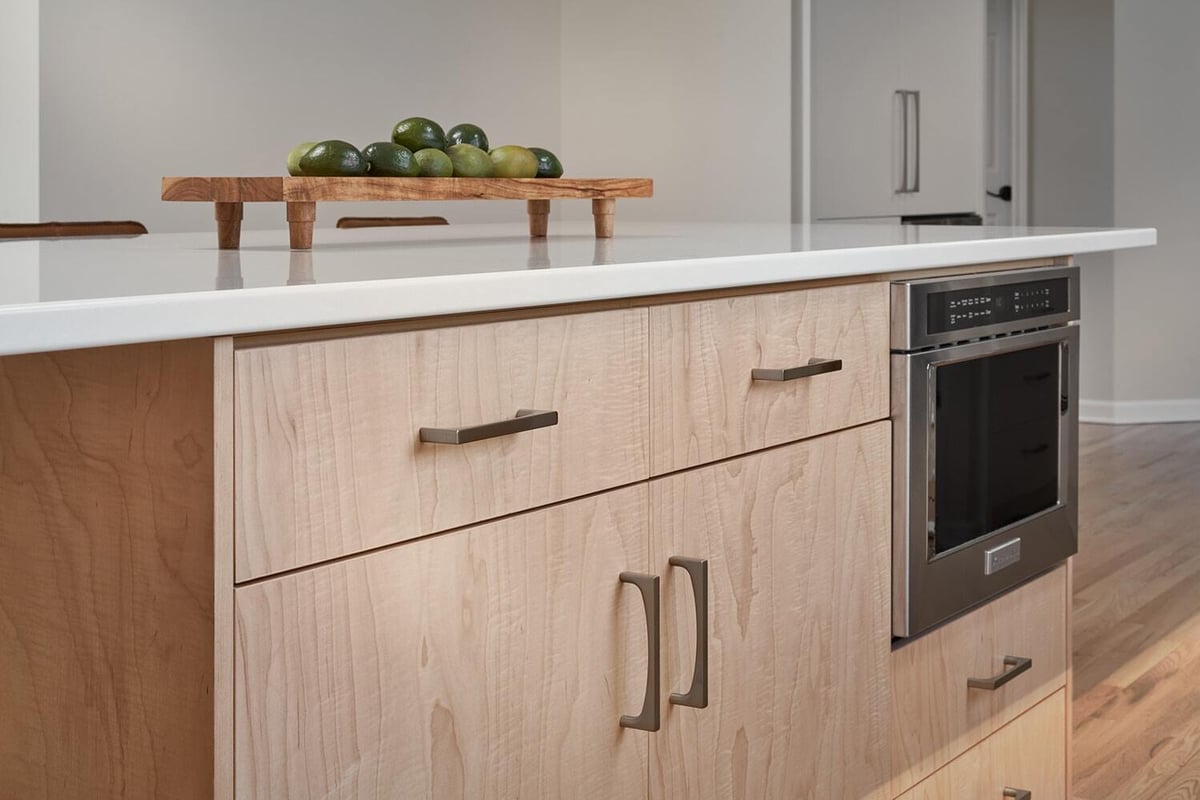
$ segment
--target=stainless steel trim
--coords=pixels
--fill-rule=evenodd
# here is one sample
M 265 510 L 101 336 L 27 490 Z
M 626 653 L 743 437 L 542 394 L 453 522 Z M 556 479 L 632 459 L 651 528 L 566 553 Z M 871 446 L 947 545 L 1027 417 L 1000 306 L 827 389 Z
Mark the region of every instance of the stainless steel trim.
M 1002 544 L 988 549 L 984 551 L 984 575 L 991 575 L 998 572 L 1019 562 L 1021 558 L 1021 538 L 1017 537 Z
M 479 425 L 451 428 L 441 428 L 423 427 L 419 429 L 419 438 L 421 442 L 438 444 L 461 445 L 483 440 L 558 425 L 558 411 L 546 411 L 519 409 L 514 418 Z
M 1065 363 L 1063 397 L 1078 395 L 1078 325 L 1068 325 L 961 345 L 892 356 L 893 484 L 893 634 L 900 637 L 912 636 L 1059 563 L 1077 551 L 1077 404 L 1066 403 L 1059 417 L 1059 504 L 936 557 L 928 558 L 934 491 L 931 475 L 936 476 L 930 437 L 937 419 L 933 415 L 936 386 L 931 384 L 931 373 L 936 366 L 1057 343 Z M 1022 560 L 997 574 L 983 575 L 982 552 L 1017 536 L 1023 538 Z
M 785 382 L 807 377 L 839 371 L 844 367 L 841 359 L 832 359 L 810 358 L 807 364 L 783 369 L 753 368 L 751 375 L 753 381 Z
M 1005 685 L 1021 674 L 1032 668 L 1033 662 L 1031 658 L 1006 655 L 1003 659 L 1004 668 L 999 674 L 986 678 L 968 678 L 968 688 L 994 691 Z
M 684 693 L 670 693 L 669 703 L 697 708 L 706 708 L 708 704 L 708 560 L 673 556 L 667 561 L 671 566 L 685 569 L 690 578 L 695 606 L 696 630 L 695 658 L 692 681 L 689 689 Z
M 1080 319 L 1079 286 L 1079 267 L 1050 267 L 1003 271 L 976 275 L 944 277 L 894 282 L 892 286 L 891 311 L 891 347 L 893 351 L 909 351 L 1050 325 L 1061 325 Z M 928 295 L 939 292 L 1033 281 L 1048 280 L 1066 277 L 1069 281 L 1069 311 L 1060 314 L 1041 316 L 1031 320 L 1021 320 L 971 328 L 967 330 L 928 334 L 926 330 L 928 315 Z
M 646 689 L 642 709 L 638 715 L 621 715 L 619 726 L 654 732 L 661 728 L 660 693 L 660 657 L 661 647 L 660 624 L 660 576 L 629 572 L 620 572 L 619 582 L 632 584 L 638 588 L 642 599 L 646 618 L 648 652 Z

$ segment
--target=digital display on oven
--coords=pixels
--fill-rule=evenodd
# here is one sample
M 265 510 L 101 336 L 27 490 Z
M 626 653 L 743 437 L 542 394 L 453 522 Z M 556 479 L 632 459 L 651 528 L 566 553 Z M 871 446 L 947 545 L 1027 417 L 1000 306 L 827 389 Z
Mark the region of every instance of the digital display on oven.
M 928 333 L 934 334 L 1064 313 L 1069 311 L 1069 281 L 1066 277 L 1040 281 L 990 286 L 928 294 Z

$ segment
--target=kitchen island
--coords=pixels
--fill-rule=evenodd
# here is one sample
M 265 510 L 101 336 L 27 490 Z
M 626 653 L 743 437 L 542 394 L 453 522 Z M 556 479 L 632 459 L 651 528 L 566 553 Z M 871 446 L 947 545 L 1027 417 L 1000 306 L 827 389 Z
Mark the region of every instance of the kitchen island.
M 519 225 L 317 232 L 313 252 L 289 252 L 280 232 L 245 233 L 241 251 L 218 251 L 210 235 L 157 235 L 131 239 L 0 243 L 0 700 L 0 796 L 28 798 L 607 797 L 969 797 L 977 780 L 1034 785 L 1034 796 L 1068 798 L 1069 571 L 1063 566 L 905 646 L 892 649 L 890 618 L 891 493 L 888 282 L 894 278 L 1063 265 L 1075 254 L 1154 244 L 1155 231 L 739 225 L 621 225 L 610 241 L 566 224 L 533 241 Z M 986 697 L 966 696 L 966 676 L 991 674 L 1017 643 L 1039 653 L 1036 668 Z M 780 384 L 750 375 L 816 360 L 838 359 L 838 371 Z

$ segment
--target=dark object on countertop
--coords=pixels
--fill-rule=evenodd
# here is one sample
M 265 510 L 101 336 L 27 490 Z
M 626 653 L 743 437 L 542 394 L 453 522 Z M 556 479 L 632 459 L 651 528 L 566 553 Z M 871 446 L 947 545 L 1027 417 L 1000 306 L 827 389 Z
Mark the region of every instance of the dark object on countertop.
M 901 224 L 908 225 L 983 225 L 983 219 L 979 214 L 971 212 L 958 213 L 901 216 Z
M 131 220 L 119 221 L 48 222 L 38 223 L 0 223 L 0 239 L 32 239 L 93 236 L 130 236 L 146 234 L 148 229 L 141 223 Z
M 436 216 L 425 216 L 423 217 L 342 217 L 337 222 L 336 228 L 400 227 L 405 226 L 438 225 L 447 225 L 448 221 L 444 217 Z

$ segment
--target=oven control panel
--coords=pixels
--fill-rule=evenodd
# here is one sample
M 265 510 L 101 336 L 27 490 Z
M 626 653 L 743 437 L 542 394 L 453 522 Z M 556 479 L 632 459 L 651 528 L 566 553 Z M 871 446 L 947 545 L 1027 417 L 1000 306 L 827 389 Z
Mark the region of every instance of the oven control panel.
M 1068 277 L 979 287 L 930 293 L 927 297 L 928 308 L 927 333 L 933 334 L 957 331 L 1000 323 L 1028 320 L 1035 320 L 1039 317 L 1057 315 L 1070 311 L 1070 289 Z

